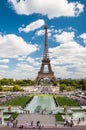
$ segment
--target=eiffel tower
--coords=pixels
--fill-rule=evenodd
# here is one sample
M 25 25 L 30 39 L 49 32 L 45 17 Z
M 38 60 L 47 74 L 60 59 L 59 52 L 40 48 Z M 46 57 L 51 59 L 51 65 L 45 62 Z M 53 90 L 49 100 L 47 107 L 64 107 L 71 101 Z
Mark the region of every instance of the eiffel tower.
M 54 75 L 54 72 L 52 70 L 49 57 L 48 48 L 48 34 L 47 29 L 48 31 L 48 25 L 45 25 L 44 29 L 45 27 L 45 35 L 44 48 L 44 52 L 41 66 L 40 71 L 39 70 L 38 75 L 35 81 L 35 85 L 39 84 L 39 82 L 41 79 L 48 78 L 54 83 L 56 83 L 56 79 Z M 48 72 L 46 72 L 45 73 L 44 68 L 46 65 L 48 69 Z

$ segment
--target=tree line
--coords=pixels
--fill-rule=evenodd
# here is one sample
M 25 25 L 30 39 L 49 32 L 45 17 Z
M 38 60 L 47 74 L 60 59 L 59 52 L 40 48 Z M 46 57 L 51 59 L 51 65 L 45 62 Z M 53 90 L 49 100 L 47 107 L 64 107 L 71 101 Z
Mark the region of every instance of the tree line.
M 77 89 L 86 90 L 86 79 L 76 79 L 78 80 L 72 79 L 62 79 L 64 80 L 59 80 L 60 88 L 60 90 L 65 90 L 63 89 L 72 90 Z
M 8 79 L 4 78 L 0 80 L 0 91 L 21 91 L 19 90 L 23 91 L 24 90 L 20 88 L 23 86 L 33 86 L 34 85 L 34 81 L 30 80 L 31 79 L 24 80 L 20 80 Z M 14 86 L 10 88 L 9 87 L 7 88 L 8 87 L 4 88 L 4 86 Z
M 58 83 L 59 81 L 60 90 L 65 90 L 70 91 L 76 89 L 86 90 L 86 79 L 81 79 L 77 80 L 73 79 L 60 79 L 56 82 Z M 16 88 L 14 88 L 14 91 L 17 87 L 19 89 L 20 87 L 25 86 L 34 86 L 35 85 L 35 81 L 33 80 L 28 79 L 20 80 L 8 79 L 4 78 L 0 80 L 0 89 L 1 91 L 4 85 L 10 86 L 14 86 L 15 87 L 16 85 Z
M 29 86 L 34 85 L 34 81 L 30 80 L 31 79 L 24 80 L 20 80 L 8 79 L 4 78 L 0 80 L 0 85 L 9 85 L 7 86 L 16 85 L 25 86 Z

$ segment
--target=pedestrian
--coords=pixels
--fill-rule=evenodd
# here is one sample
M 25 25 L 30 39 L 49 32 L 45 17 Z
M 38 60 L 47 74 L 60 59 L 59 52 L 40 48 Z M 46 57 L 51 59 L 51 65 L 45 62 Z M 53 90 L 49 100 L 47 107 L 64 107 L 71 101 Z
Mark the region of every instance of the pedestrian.
M 79 124 L 81 120 L 80 119 L 79 117 L 77 124 L 78 123 Z
M 41 113 L 43 116 L 43 111 L 44 113 L 43 109 Z
M 65 122 L 64 120 L 64 126 L 68 125 L 67 124 L 66 120 Z
M 70 125 L 72 128 L 73 125 L 73 121 L 71 120 Z
M 16 127 L 17 129 L 18 121 L 18 120 L 16 120 L 15 124 L 16 122 Z
M 33 126 L 33 119 L 31 122 L 31 126 Z
M 39 126 L 40 122 L 41 121 L 37 121 L 37 126 Z

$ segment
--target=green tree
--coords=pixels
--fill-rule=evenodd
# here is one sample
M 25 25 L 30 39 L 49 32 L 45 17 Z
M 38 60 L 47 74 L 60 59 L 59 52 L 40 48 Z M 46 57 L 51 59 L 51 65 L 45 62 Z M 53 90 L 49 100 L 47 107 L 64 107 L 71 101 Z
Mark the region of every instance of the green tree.
M 60 88 L 61 91 L 66 90 L 66 86 L 67 88 L 66 84 L 62 84 L 61 83 Z
M 4 90 L 3 89 L 1 85 L 0 86 L 0 91 Z
M 0 80 L 0 84 L 3 85 L 10 85 L 8 86 L 13 85 L 14 82 L 13 79 L 8 79 L 4 78 Z
M 68 91 L 72 91 L 73 90 L 71 86 L 67 86 L 66 89 Z
M 22 90 L 20 86 L 19 85 L 15 85 L 13 88 L 13 91 L 21 91 Z
M 80 87 L 81 85 L 82 90 L 86 90 L 86 80 L 81 80 L 79 83 Z

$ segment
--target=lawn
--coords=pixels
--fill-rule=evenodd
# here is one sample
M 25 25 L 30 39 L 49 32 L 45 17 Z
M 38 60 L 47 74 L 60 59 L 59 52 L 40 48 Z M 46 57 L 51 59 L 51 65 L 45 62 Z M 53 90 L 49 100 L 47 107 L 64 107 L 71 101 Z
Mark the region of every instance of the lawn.
M 15 106 L 19 106 L 24 107 L 26 104 L 30 102 L 33 97 L 34 96 L 21 96 L 17 97 L 3 104 L 0 105 L 5 106 L 9 106 L 7 105 Z
M 62 96 L 55 96 L 55 100 L 59 106 L 79 106 L 79 103 L 68 97 Z

